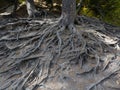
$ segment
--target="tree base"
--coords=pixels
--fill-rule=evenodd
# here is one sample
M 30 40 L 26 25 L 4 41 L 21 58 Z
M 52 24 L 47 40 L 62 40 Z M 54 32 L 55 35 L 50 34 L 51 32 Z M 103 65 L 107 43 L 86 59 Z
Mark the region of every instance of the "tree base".
M 0 89 L 14 89 L 18 90 L 27 89 L 33 90 L 38 88 L 42 90 L 50 90 L 48 89 L 57 90 L 61 90 L 61 88 L 68 90 L 79 90 L 81 87 L 81 90 L 95 90 L 95 86 L 99 90 L 100 88 L 109 89 L 108 85 L 113 81 L 108 77 L 116 76 L 113 78 L 118 78 L 118 74 L 120 69 L 118 64 L 119 60 L 117 58 L 119 57 L 116 47 L 118 41 L 117 38 L 112 36 L 107 32 L 102 33 L 101 31 L 94 27 L 90 27 L 89 25 L 83 26 L 76 26 L 75 32 L 71 31 L 60 26 L 57 20 L 46 21 L 44 20 L 42 21 L 34 19 L 33 20 L 23 19 L 18 20 L 16 19 L 10 22 L 0 26 L 0 59 L 1 57 L 0 64 L 0 78 L 1 76 L 0 85 Z M 113 42 L 108 42 L 109 39 Z M 107 82 L 109 78 L 110 82 Z M 117 84 L 113 84 L 113 87 Z M 120 85 L 116 85 L 119 87 Z M 99 25 L 100 27 L 100 22 Z M 117 80 L 119 79 L 114 79 Z

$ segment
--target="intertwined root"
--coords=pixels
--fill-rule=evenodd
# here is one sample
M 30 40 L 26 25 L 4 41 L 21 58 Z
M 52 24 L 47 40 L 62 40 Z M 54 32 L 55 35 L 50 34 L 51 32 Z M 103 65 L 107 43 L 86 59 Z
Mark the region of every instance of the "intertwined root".
M 89 30 L 90 28 L 91 27 L 86 28 L 88 27 L 77 26 L 73 30 L 73 25 L 71 25 L 67 30 L 64 25 L 64 27 L 60 27 L 60 26 L 56 20 L 49 21 L 31 20 L 23 19 L 25 20 L 20 19 L 22 20 L 16 20 L 6 24 L 7 25 L 1 25 L 0 28 L 0 38 L 0 49 L 0 59 L 1 57 L 0 64 L 1 70 L 0 74 L 2 77 L 5 76 L 5 78 L 3 78 L 4 84 L 0 82 L 1 86 L 0 89 L 12 88 L 16 89 L 21 90 L 24 88 L 30 88 L 31 90 L 38 87 L 43 86 L 44 86 L 48 79 L 50 78 L 51 74 L 55 77 L 59 76 L 58 72 L 64 72 L 64 70 L 68 70 L 69 72 L 69 68 L 75 65 L 79 65 L 77 66 L 81 68 L 77 72 L 78 75 L 84 75 L 88 74 L 92 72 L 97 73 L 104 71 L 108 68 L 109 68 L 109 64 L 114 57 L 115 60 L 115 53 L 114 45 L 112 48 L 104 39 L 113 40 L 116 45 L 117 41 L 114 40 L 114 37 L 108 38 L 110 37 L 93 29 Z M 89 87 L 89 90 L 103 81 L 111 75 L 115 74 L 113 73 L 112 73 L 98 82 Z M 112 57 L 107 61 L 104 60 L 104 56 L 108 55 L 108 54 L 112 53 Z M 8 84 L 6 82 L 9 80 Z M 6 31 L 3 30 L 6 29 Z

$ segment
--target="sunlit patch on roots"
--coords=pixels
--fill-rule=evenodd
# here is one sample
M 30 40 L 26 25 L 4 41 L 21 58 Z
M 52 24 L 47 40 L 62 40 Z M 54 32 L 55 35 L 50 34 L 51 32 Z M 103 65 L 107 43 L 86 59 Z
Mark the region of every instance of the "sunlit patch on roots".
M 9 89 L 13 88 L 14 89 L 21 90 L 24 88 L 28 88 L 31 90 L 41 87 L 48 88 L 45 85 L 50 78 L 54 78 L 59 76 L 58 72 L 63 72 L 66 70 L 70 71 L 72 66 L 76 65 L 80 67 L 80 68 L 75 70 L 77 75 L 83 75 L 91 72 L 95 73 L 104 72 L 109 66 L 110 61 L 115 59 L 116 56 L 115 45 L 117 45 L 117 39 L 113 37 L 109 38 L 110 37 L 106 35 L 91 28 L 91 30 L 90 31 L 90 27 L 78 26 L 76 26 L 73 32 L 71 29 L 67 29 L 64 27 L 60 27 L 60 26 L 57 21 L 58 20 L 34 20 L 23 19 L 19 20 L 14 20 L 9 23 L 0 26 L 0 48 L 2 48 L 0 51 L 0 75 L 3 82 L 0 81 L 0 90 L 5 89 L 9 88 Z M 90 90 L 95 86 L 102 82 L 102 80 L 89 87 L 88 89 Z M 109 61 L 105 61 L 105 56 L 107 56 L 108 55 L 113 55 L 109 59 Z M 106 42 L 105 39 L 111 40 L 115 42 L 111 45 L 110 47 L 111 43 Z M 118 67 L 116 71 L 119 70 Z M 103 78 L 103 80 L 105 79 L 107 78 Z

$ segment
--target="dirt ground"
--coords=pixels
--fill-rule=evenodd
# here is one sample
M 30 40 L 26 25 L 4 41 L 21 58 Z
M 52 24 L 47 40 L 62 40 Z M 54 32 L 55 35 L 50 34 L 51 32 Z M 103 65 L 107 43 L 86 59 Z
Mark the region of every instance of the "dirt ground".
M 25 17 L 20 18 L 24 14 L 19 12 L 19 18 L 9 18 L 11 17 L 1 16 L 0 27 L 0 90 L 120 90 L 120 27 L 112 26 L 114 25 L 107 24 L 94 18 L 90 18 L 85 16 L 78 16 L 78 21 L 79 19 L 80 24 L 76 24 L 77 33 L 73 34 L 69 30 L 65 29 L 64 31 L 57 32 L 60 30 L 58 26 L 58 18 L 49 16 L 44 18 L 33 18 L 35 19 L 26 18 L 27 14 L 24 13 Z

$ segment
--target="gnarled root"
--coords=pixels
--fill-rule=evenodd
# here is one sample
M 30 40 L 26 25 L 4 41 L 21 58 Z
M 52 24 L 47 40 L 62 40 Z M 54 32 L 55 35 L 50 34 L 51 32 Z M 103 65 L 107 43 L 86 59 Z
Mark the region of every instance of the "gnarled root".
M 64 72 L 69 72 L 70 68 L 70 67 L 75 66 L 74 67 L 78 65 L 78 67 L 80 67 L 78 71 L 74 70 L 79 76 L 88 74 L 92 72 L 93 74 L 101 72 L 102 69 L 103 71 L 102 64 L 104 68 L 105 67 L 104 71 L 110 66 L 102 63 L 107 62 L 103 60 L 103 56 L 107 55 L 109 53 L 113 53 L 111 54 L 115 54 L 114 47 L 112 47 L 104 41 L 105 38 L 112 39 L 112 38 L 113 37 L 109 38 L 105 35 L 104 34 L 94 30 L 95 29 L 87 30 L 91 27 L 85 28 L 78 26 L 74 27 L 74 24 L 65 24 L 52 20 L 53 22 L 46 21 L 32 20 L 24 20 L 25 23 L 21 23 L 20 21 L 7 24 L 6 28 L 4 25 L 0 26 L 0 29 L 2 33 L 0 35 L 1 39 L 0 40 L 1 43 L 0 48 L 6 47 L 4 49 L 8 51 L 7 52 L 1 49 L 0 50 L 0 56 L 4 56 L 0 61 L 0 76 L 5 77 L 7 78 L 3 78 L 4 83 L 3 84 L 5 85 L 0 85 L 0 89 L 13 88 L 21 89 L 26 88 L 33 90 L 32 89 L 37 87 L 44 86 L 48 79 L 50 79 L 50 75 L 52 74 L 51 78 L 57 77 Z M 92 88 L 100 83 L 98 81 Z M 3 29 L 6 29 L 7 31 L 2 32 Z M 113 58 L 109 58 L 111 62 Z M 8 55 L 4 55 L 4 51 L 6 54 Z M 9 80 L 8 84 L 6 82 Z M 60 73 L 57 72 L 62 72 Z M 101 83 L 102 79 L 100 82 Z

